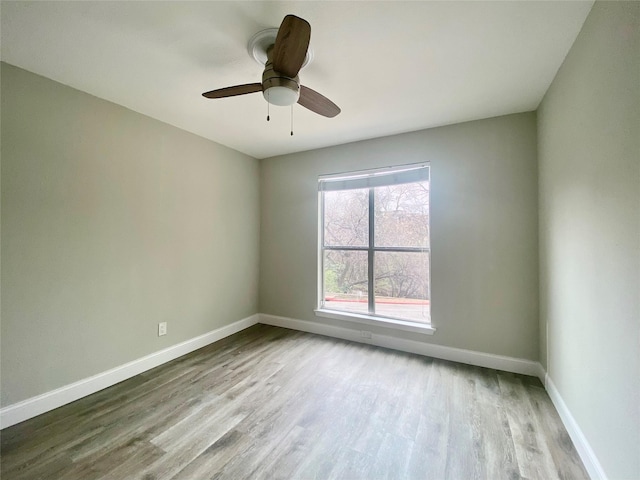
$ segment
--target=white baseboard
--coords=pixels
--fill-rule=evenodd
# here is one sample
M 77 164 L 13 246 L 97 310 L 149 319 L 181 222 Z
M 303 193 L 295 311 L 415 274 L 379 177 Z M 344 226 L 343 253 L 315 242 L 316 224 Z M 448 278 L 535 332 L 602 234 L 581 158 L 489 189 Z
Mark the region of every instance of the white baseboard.
M 547 373 L 545 369 L 540 362 L 537 362 L 537 371 L 536 375 L 544 386 L 545 386 L 546 389 Z
M 576 448 L 581 459 L 592 480 L 607 480 L 607 477 L 602 467 L 585 436 L 564 401 L 552 380 L 550 376 L 546 374 L 545 385 L 547 392 L 560 416 L 563 423 Z
M 0 409 L 0 429 L 5 428 L 59 407 L 101 390 L 186 354 L 245 329 L 259 322 L 259 313 L 183 342 L 109 370 L 37 396 Z
M 363 338 L 358 330 L 329 325 L 318 322 L 313 322 L 265 314 L 259 314 L 259 323 L 287 328 L 364 343 L 421 355 L 504 371 L 539 377 L 544 382 L 544 370 L 539 362 L 517 358 L 497 355 L 410 340 L 384 335 L 372 334 L 370 338 Z

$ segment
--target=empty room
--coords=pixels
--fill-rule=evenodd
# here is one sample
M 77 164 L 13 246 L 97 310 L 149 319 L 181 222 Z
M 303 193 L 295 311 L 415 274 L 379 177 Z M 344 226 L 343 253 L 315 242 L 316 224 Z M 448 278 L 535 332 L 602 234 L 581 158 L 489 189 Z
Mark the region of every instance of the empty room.
M 0 476 L 2 480 L 401 479 L 640 480 L 640 1 L 10 1 L 0 3 L 0 185 Z

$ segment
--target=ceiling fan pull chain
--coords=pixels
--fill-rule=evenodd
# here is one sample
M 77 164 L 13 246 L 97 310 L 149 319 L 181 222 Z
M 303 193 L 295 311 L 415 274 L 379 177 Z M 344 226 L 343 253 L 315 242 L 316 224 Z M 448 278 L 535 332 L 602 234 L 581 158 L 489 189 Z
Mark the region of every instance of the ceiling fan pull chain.
M 270 106 L 269 99 L 269 90 L 267 90 L 267 121 L 270 121 L 270 111 L 269 104 Z
M 291 106 L 291 130 L 290 135 L 293 136 L 293 103 Z

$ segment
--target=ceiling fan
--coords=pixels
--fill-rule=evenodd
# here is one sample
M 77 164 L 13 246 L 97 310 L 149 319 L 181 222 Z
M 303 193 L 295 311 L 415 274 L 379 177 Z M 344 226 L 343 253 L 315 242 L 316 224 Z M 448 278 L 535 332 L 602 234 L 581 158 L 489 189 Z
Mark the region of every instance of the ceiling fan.
M 309 61 L 309 47 L 311 27 L 307 21 L 294 15 L 286 15 L 275 35 L 275 29 L 266 30 L 255 35 L 250 42 L 249 49 L 257 60 L 262 61 L 266 53 L 266 61 L 261 83 L 253 83 L 233 86 L 209 91 L 202 94 L 206 98 L 214 99 L 261 92 L 268 103 L 280 106 L 288 106 L 297 103 L 318 114 L 332 118 L 340 113 L 341 109 L 330 100 L 319 93 L 301 84 L 298 76 L 299 70 Z

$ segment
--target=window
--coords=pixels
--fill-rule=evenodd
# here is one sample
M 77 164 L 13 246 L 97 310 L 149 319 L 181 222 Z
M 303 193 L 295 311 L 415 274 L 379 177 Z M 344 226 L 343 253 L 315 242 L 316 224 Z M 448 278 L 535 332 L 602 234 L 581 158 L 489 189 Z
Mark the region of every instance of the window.
M 430 253 L 429 230 L 429 167 L 424 164 L 339 175 L 319 177 L 319 272 L 319 312 L 335 312 L 350 317 L 379 321 L 400 320 L 395 323 L 430 325 Z

